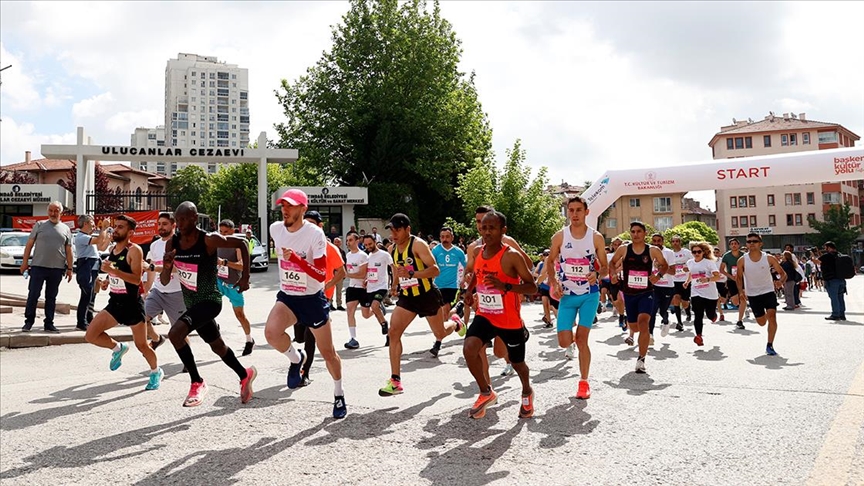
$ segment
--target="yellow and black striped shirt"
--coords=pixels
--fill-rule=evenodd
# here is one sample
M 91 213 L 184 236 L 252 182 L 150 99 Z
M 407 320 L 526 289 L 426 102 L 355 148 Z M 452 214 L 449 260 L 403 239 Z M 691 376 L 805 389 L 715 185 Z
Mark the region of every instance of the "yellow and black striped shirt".
M 404 252 L 400 253 L 397 244 L 394 243 L 392 253 L 393 261 L 396 266 L 403 266 L 413 271 L 418 272 L 427 268 L 420 258 L 415 258 L 413 251 L 415 236 L 412 235 Z M 430 290 L 435 287 L 431 278 L 400 278 L 401 295 L 408 296 L 418 296 Z

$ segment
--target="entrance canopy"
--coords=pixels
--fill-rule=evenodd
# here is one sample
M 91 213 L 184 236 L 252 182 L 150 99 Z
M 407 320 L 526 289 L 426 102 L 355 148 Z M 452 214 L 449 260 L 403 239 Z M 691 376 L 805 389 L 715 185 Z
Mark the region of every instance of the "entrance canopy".
M 864 178 L 864 147 L 848 147 L 844 148 L 717 160 L 681 166 L 612 171 L 607 171 L 583 193 L 591 210 L 586 219 L 587 224 L 596 227 L 598 216 L 622 196 L 630 195 L 696 191 L 701 190 L 720 190 L 824 182 L 836 182 Z
M 261 240 L 265 245 L 268 240 L 268 230 L 267 215 L 269 200 L 267 189 L 267 163 L 294 163 L 298 157 L 298 151 L 294 149 L 267 149 L 266 132 L 261 132 L 257 141 L 259 148 L 199 147 L 141 147 L 85 144 L 86 139 L 83 127 L 77 127 L 77 145 L 42 145 L 41 150 L 42 155 L 49 158 L 77 160 L 77 181 L 75 198 L 76 208 L 80 214 L 86 206 L 86 194 L 95 190 L 95 161 L 165 162 L 258 163 L 258 212 L 261 230 Z

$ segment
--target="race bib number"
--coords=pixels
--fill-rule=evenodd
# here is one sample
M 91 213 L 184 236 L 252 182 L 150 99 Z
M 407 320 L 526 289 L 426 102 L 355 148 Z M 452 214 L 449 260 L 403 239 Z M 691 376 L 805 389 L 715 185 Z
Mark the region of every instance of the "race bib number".
M 662 275 L 657 271 L 655 269 L 654 274 L 659 277 L 655 285 L 662 286 L 669 286 L 671 283 L 670 279 L 669 279 L 667 274 L 662 274 Z
M 367 270 L 367 282 L 370 283 L 374 283 L 372 284 L 379 282 L 379 268 L 375 267 L 368 267 Z
M 194 264 L 177 261 L 175 261 L 174 265 L 176 269 L 182 286 L 191 291 L 196 292 L 197 290 L 198 264 Z
M 229 276 L 229 267 L 226 265 L 219 265 L 217 266 L 218 276 L 219 278 L 228 280 Z
M 647 289 L 648 285 L 648 271 L 630 271 L 628 274 L 628 286 L 632 289 Z
M 736 265 L 731 267 L 731 272 L 730 272 L 733 277 L 736 277 L 738 272 L 737 265 L 736 263 Z
M 163 266 L 163 260 L 153 261 L 154 266 Z M 170 280 L 173 281 L 175 277 L 175 275 L 173 271 L 170 276 Z M 155 280 L 155 282 L 158 282 L 159 281 L 159 277 L 157 276 Z
M 698 274 L 691 274 L 691 278 L 694 284 L 694 288 L 700 289 L 704 289 L 709 287 L 711 282 L 704 283 L 700 283 L 699 280 L 708 276 L 702 272 Z
M 307 287 L 307 274 L 295 263 L 280 259 L 280 288 L 287 293 L 294 294 L 305 294 Z
M 502 292 L 493 287 L 483 286 L 478 288 L 477 292 L 478 302 L 478 309 L 481 313 L 490 314 L 504 314 L 504 305 Z
M 114 276 L 109 276 L 109 283 L 110 293 L 117 294 L 127 294 L 125 283 L 121 278 Z
M 581 283 L 588 281 L 588 277 L 593 268 L 589 259 L 585 258 L 567 258 L 562 266 L 565 276 L 567 280 Z
M 686 273 L 687 273 L 684 269 L 685 265 L 683 264 L 677 264 L 674 266 L 675 270 L 675 277 L 686 277 Z

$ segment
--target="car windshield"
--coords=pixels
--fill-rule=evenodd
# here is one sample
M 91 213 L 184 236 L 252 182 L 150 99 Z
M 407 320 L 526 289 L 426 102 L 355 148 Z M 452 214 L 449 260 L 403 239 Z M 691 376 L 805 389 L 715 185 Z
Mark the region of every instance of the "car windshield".
M 253 236 L 251 240 L 253 242 L 253 246 L 258 247 L 256 246 L 261 246 L 261 244 L 259 240 L 257 239 L 258 238 Z
M 30 235 L 0 235 L 0 246 L 6 247 L 25 246 Z

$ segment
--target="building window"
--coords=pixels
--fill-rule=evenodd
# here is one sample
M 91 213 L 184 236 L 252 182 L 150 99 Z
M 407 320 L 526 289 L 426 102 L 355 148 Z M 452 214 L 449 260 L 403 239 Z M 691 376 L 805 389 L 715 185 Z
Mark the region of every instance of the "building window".
M 815 220 L 815 213 L 808 213 L 807 216 L 807 220 L 810 221 Z
M 196 76 L 196 72 L 194 71 L 192 71 L 191 74 L 192 77 L 195 77 Z
M 208 163 L 207 170 L 208 173 L 211 174 L 215 174 L 217 171 L 217 167 L 215 163 Z
M 630 219 L 630 223 L 634 222 L 635 221 L 640 221 L 640 218 L 635 216 L 631 216 Z
M 156 165 L 156 172 L 160 174 L 165 174 L 165 163 L 163 162 L 157 162 Z
M 751 215 L 749 218 L 750 223 L 750 227 L 757 227 L 757 218 L 755 215 Z
M 667 213 L 672 212 L 672 208 L 671 197 L 654 197 L 654 213 Z
M 795 133 L 789 135 L 789 145 L 797 145 L 797 134 L 793 134 Z
M 827 192 L 823 194 L 823 204 L 841 204 L 841 194 L 838 192 Z
M 738 228 L 738 218 L 737 216 L 733 216 L 732 218 L 731 216 L 731 227 L 734 228 Z
M 802 221 L 802 215 L 800 214 L 795 214 L 795 226 L 802 226 L 803 222 Z
M 748 207 L 747 202 L 747 197 L 745 196 L 739 196 L 738 199 L 738 207 L 741 208 L 746 208 Z
M 641 200 L 638 198 L 630 198 L 630 206 L 631 208 L 636 207 L 641 207 Z
M 838 137 L 837 132 L 818 132 L 818 144 L 833 143 L 838 143 Z
M 773 227 L 776 226 L 776 216 L 772 214 L 768 216 L 768 223 L 769 227 Z
M 617 201 L 611 204 L 610 209 L 612 209 L 616 208 L 616 205 Z
M 734 148 L 734 143 L 733 138 L 726 138 L 727 151 L 728 150 L 733 150 Z
M 763 143 L 764 147 L 771 147 L 771 137 L 770 135 L 766 135 L 764 136 L 763 137 Z
M 748 203 L 749 207 L 756 207 L 756 197 L 755 195 L 751 195 L 749 196 L 748 197 Z
M 775 198 L 773 194 L 768 194 L 767 197 L 767 205 L 770 206 L 774 206 L 775 204 Z
M 730 207 L 733 208 L 737 208 L 737 199 L 735 196 L 731 196 L 733 197 L 730 197 Z
M 806 201 L 808 205 L 812 205 L 815 204 L 815 195 L 813 192 L 810 192 L 806 193 Z
M 745 137 L 745 148 L 750 149 L 753 147 L 752 141 L 752 137 Z
M 781 146 L 787 146 L 788 144 L 788 135 L 786 134 L 782 134 L 781 137 Z
M 743 137 L 737 137 L 734 139 L 735 143 L 735 149 L 743 149 L 744 147 L 744 141 Z
M 794 193 L 793 195 L 794 205 L 801 205 L 802 200 L 801 197 L 801 193 Z
M 666 216 L 662 217 L 654 217 L 654 224 L 656 231 L 665 231 L 669 229 L 673 226 L 673 218 L 670 216 Z
M 803 132 L 802 137 L 802 144 L 807 145 L 811 144 L 810 143 L 810 133 L 808 132 Z
M 615 218 L 610 218 L 606 220 L 606 227 L 609 228 L 617 228 L 617 219 Z
M 785 205 L 788 206 L 792 205 L 792 194 L 790 193 L 786 193 L 785 196 Z
M 786 225 L 789 226 L 793 226 L 794 223 L 793 216 L 792 214 L 787 214 L 786 217 Z

